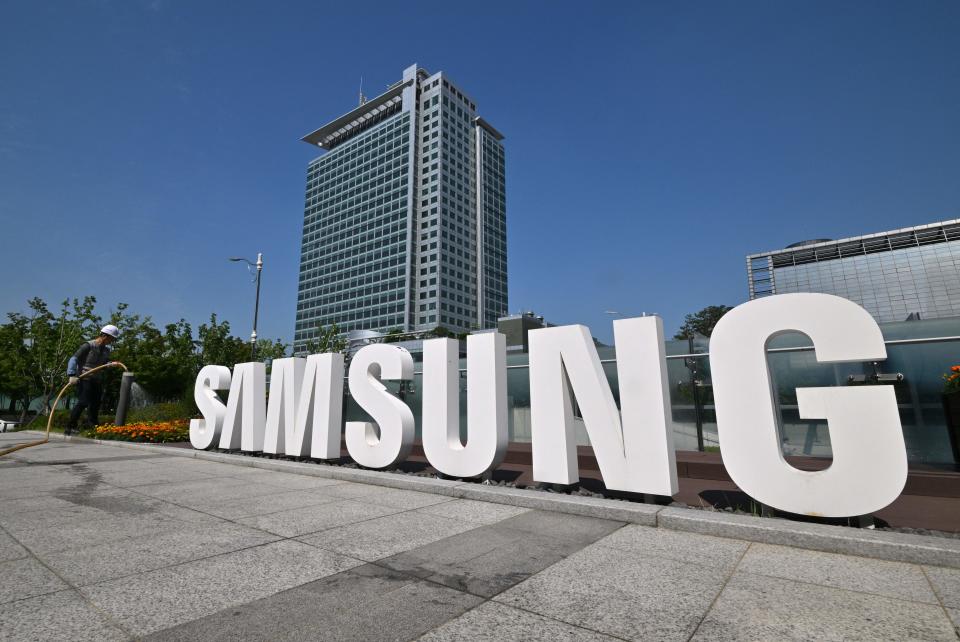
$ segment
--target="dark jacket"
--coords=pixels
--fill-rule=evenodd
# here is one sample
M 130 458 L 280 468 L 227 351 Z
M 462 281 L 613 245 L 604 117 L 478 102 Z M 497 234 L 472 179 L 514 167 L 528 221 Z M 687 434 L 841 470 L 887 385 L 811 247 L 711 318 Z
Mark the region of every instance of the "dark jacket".
M 105 344 L 100 345 L 94 339 L 83 344 L 70 359 L 68 364 L 67 371 L 67 376 L 78 376 L 94 368 L 105 364 L 109 362 L 111 347 Z M 102 373 L 97 373 L 91 377 L 98 377 Z

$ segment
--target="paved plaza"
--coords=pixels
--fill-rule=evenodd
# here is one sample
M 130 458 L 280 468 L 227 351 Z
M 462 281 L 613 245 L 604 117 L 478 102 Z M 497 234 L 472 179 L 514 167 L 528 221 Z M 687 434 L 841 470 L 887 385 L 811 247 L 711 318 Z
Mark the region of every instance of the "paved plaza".
M 960 618 L 960 570 L 818 552 L 444 496 L 261 469 L 91 443 L 58 441 L 0 457 L 0 640 L 262 640 L 782 640 L 956 640 Z M 0 435 L 0 448 L 31 438 L 15 433 Z

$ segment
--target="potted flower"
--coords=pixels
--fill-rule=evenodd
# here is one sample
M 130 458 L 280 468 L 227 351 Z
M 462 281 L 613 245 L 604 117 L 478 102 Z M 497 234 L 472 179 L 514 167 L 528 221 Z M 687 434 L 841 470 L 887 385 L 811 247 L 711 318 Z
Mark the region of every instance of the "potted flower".
M 955 462 L 960 463 L 960 365 L 953 365 L 949 372 L 943 375 L 945 382 L 943 400 L 948 432 Z

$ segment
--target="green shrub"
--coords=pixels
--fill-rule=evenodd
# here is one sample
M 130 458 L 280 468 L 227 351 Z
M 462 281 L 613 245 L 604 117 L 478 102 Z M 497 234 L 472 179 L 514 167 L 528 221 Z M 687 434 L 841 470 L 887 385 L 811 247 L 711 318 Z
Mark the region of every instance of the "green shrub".
M 174 402 L 155 403 L 142 408 L 130 409 L 127 414 L 127 423 L 148 422 L 164 422 L 191 418 L 197 415 L 198 411 L 192 399 L 185 399 Z
M 192 398 L 173 402 L 156 403 L 142 408 L 131 408 L 127 414 L 127 423 L 152 422 L 163 422 L 189 419 L 198 415 L 198 411 Z M 69 420 L 70 409 L 60 408 L 55 412 L 51 428 L 52 432 L 63 432 Z M 17 429 L 46 430 L 47 416 L 43 415 L 32 420 L 28 419 L 28 425 L 18 427 Z M 100 422 L 113 421 L 114 409 L 101 407 L 100 416 Z M 89 430 L 87 411 L 84 412 L 80 420 L 80 429 Z
M 39 416 L 29 416 L 24 424 L 17 427 L 16 430 L 38 430 L 42 431 L 46 430 L 48 415 L 41 415 Z M 60 409 L 55 412 L 51 426 L 51 431 L 58 432 L 62 432 L 68 423 L 70 411 L 66 409 Z

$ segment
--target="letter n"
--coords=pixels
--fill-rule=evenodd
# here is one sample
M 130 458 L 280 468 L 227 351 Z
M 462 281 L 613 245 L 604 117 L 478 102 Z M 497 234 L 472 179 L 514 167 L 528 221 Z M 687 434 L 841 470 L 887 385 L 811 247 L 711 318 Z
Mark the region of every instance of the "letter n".
M 579 480 L 571 389 L 582 412 L 584 424 L 607 489 L 672 496 L 678 490 L 664 350 L 662 322 L 658 316 L 614 321 L 614 326 L 619 384 L 622 412 L 618 410 L 588 328 L 580 325 L 541 329 L 530 332 L 530 385 L 533 461 L 533 476 L 536 481 L 572 485 Z

